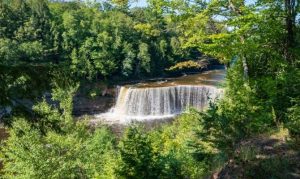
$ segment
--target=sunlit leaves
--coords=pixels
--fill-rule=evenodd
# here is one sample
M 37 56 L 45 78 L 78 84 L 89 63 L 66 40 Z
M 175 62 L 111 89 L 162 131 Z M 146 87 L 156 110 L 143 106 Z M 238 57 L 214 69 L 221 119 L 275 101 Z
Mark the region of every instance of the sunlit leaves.
M 139 52 L 137 56 L 140 62 L 139 62 L 141 66 L 141 68 L 147 72 L 150 72 L 150 60 L 151 60 L 149 52 L 148 45 L 145 43 L 141 43 L 139 46 Z
M 140 32 L 144 33 L 146 35 L 152 36 L 156 36 L 156 37 L 160 35 L 160 34 L 159 30 L 155 29 L 151 26 L 152 25 L 148 23 L 146 24 L 138 24 L 134 26 L 135 29 Z
M 8 65 L 15 64 L 17 61 L 19 57 L 19 50 L 16 45 L 18 44 L 16 42 L 9 39 L 0 39 L 0 55 L 1 61 L 0 59 L 0 64 L 4 65 Z
M 81 123 L 76 125 L 65 134 L 61 134 L 50 130 L 44 136 L 36 129 L 30 126 L 28 123 L 21 119 L 20 119 L 14 123 L 14 127 L 10 132 L 10 136 L 6 143 L 6 147 L 2 150 L 5 154 L 5 176 L 9 178 L 51 178 L 82 177 L 93 178 L 97 177 L 102 178 L 113 178 L 113 174 L 112 170 L 115 162 L 113 147 L 114 140 L 109 131 L 105 128 L 99 128 L 93 134 L 88 130 L 86 126 Z
M 133 66 L 135 62 L 136 54 L 136 53 L 131 44 L 126 43 L 124 44 L 123 53 L 125 54 L 125 58 L 122 65 L 122 73 L 126 76 L 128 76 L 132 74 L 133 72 Z

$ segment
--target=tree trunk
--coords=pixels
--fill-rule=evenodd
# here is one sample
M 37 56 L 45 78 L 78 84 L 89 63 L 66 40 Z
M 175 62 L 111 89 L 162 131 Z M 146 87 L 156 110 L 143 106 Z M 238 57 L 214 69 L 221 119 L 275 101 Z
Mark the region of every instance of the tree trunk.
M 291 64 L 293 64 L 293 56 L 291 52 L 291 48 L 295 47 L 295 24 L 298 6 L 299 6 L 299 0 L 285 0 L 285 21 L 286 35 L 284 52 L 284 56 L 287 61 Z
M 245 55 L 243 55 L 241 56 L 242 60 L 243 68 L 244 76 L 244 80 L 248 80 L 249 76 L 248 73 L 249 69 L 248 71 L 247 57 L 246 59 Z M 243 35 L 242 37 L 241 35 L 240 40 L 242 44 L 246 43 L 244 42 L 245 40 L 243 39 L 245 39 Z
M 245 81 L 247 81 L 249 77 L 248 73 L 249 69 L 248 71 L 247 57 L 246 59 L 245 55 L 241 55 L 242 62 L 243 66 L 244 78 Z M 239 16 L 242 16 L 243 14 L 241 10 L 235 6 L 231 0 L 228 0 L 228 5 L 229 9 L 230 9 Z M 244 44 L 245 38 L 242 34 L 240 37 L 241 44 Z M 241 5 L 244 6 L 244 4 Z
M 248 72 L 248 68 L 247 61 L 245 56 L 242 56 L 242 62 L 243 66 L 244 78 L 246 80 L 248 80 L 249 77 Z

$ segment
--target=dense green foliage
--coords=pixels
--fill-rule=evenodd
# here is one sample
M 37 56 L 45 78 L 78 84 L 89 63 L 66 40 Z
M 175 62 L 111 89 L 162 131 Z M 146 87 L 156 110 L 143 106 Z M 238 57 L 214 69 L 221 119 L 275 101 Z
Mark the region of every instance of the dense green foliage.
M 62 120 L 56 120 L 57 126 L 48 128 L 40 132 L 40 126 L 33 125 L 20 118 L 14 122 L 13 127 L 10 131 L 10 136 L 1 152 L 5 155 L 4 160 L 4 176 L 8 178 L 119 178 L 183 178 L 188 177 L 197 178 L 205 176 L 209 170 L 209 166 L 208 156 L 213 156 L 217 155 L 211 144 L 200 140 L 197 135 L 197 131 L 201 130 L 198 120 L 199 114 L 195 111 L 189 114 L 185 114 L 171 126 L 166 125 L 157 130 L 147 131 L 140 125 L 133 124 L 127 128 L 122 137 L 117 141 L 113 136 L 109 129 L 104 126 L 93 130 L 84 122 L 66 122 L 68 119 L 63 115 L 58 113 L 46 103 L 42 102 L 37 109 L 43 111 L 44 117 L 48 120 L 60 118 Z M 37 123 L 44 123 L 44 121 L 40 121 Z M 49 111 L 46 115 L 45 111 Z
M 170 27 L 171 23 L 167 23 L 163 15 L 158 13 L 151 7 L 130 9 L 126 7 L 121 7 L 113 3 L 56 2 L 51 2 L 36 0 L 16 0 L 10 1 L 0 0 L 0 60 L 1 108 L 7 105 L 22 108 L 29 106 L 24 105 L 24 100 L 35 100 L 40 98 L 46 91 L 50 91 L 52 81 L 57 79 L 56 73 L 65 72 L 64 76 L 74 80 L 83 82 L 103 80 L 139 78 L 162 75 L 167 67 L 187 58 L 193 57 L 193 52 L 189 50 L 181 51 L 181 43 L 177 32 Z M 153 2 L 153 6 L 159 2 Z
M 105 128 L 100 128 L 93 132 L 89 132 L 88 128 L 81 124 L 74 125 L 63 133 L 57 133 L 54 131 L 49 130 L 45 135 L 41 134 L 39 130 L 31 126 L 23 120 L 19 120 L 14 124 L 14 128 L 10 132 L 10 137 L 7 142 L 7 145 L 3 152 L 9 159 L 6 164 L 5 176 L 9 178 L 89 178 L 93 178 L 97 177 L 104 178 L 112 176 L 112 167 L 114 164 L 114 157 L 113 145 L 114 141 L 110 132 Z
M 68 2 L 37 0 L 0 0 L 0 117 L 10 128 L 10 136 L 1 149 L 0 156 L 4 162 L 3 176 L 10 178 L 204 178 L 223 166 L 226 160 L 234 158 L 235 152 L 242 140 L 284 125 L 288 130 L 292 141 L 299 145 L 300 139 L 300 33 L 299 18 L 300 4 L 299 0 L 261 0 L 253 1 L 235 0 L 188 1 L 176 0 L 149 0 L 146 8 L 129 8 L 129 1 L 87 2 Z M 124 133 L 117 137 L 107 126 L 101 125 L 95 129 L 82 121 L 77 121 L 72 117 L 73 97 L 80 85 L 89 82 L 139 78 L 162 75 L 166 69 L 174 70 L 199 67 L 197 62 L 185 60 L 195 59 L 202 54 L 216 58 L 227 66 L 224 94 L 221 99 L 202 112 L 191 109 L 177 118 L 174 122 L 152 130 L 147 130 L 136 124 L 127 126 Z M 249 177 L 267 177 L 271 173 L 280 178 L 280 173 L 273 173 L 269 165 L 276 167 L 282 166 L 285 161 L 268 159 L 258 165 L 260 170 L 256 174 L 249 169 Z
M 124 8 L 120 9 L 119 7 L 112 4 L 99 4 L 101 3 L 90 4 L 75 2 L 68 3 L 40 1 L 35 0 L 31 1 L 9 1 L 1 0 L 1 39 L 1 65 L 16 65 L 24 63 L 40 64 L 42 62 L 48 64 L 65 62 L 69 65 L 73 73 L 80 77 L 92 79 L 96 77 L 108 77 L 114 75 L 122 75 L 130 77 L 133 75 L 154 75 L 163 72 L 165 66 L 172 64 L 190 54 L 179 53 L 181 48 L 178 36 L 172 29 L 168 27 L 163 16 L 156 13 L 151 7 L 143 9 L 139 8 L 132 9 Z
M 69 178 L 89 178 L 100 177 L 104 178 L 112 175 L 112 168 L 115 158 L 112 158 L 115 154 L 113 150 L 115 141 L 108 129 L 104 127 L 98 128 L 94 131 L 90 131 L 87 125 L 82 122 L 77 123 L 73 121 L 70 111 L 68 108 L 73 103 L 68 98 L 64 98 L 60 107 L 63 112 L 59 112 L 44 101 L 34 107 L 35 112 L 41 117 L 34 123 L 28 123 L 23 119 L 19 119 L 14 122 L 13 127 L 10 132 L 10 136 L 3 151 L 8 159 L 6 164 L 5 176 L 9 178 Z M 57 90 L 54 96 L 64 93 L 62 90 Z M 68 95 L 71 96 L 72 90 L 68 90 Z

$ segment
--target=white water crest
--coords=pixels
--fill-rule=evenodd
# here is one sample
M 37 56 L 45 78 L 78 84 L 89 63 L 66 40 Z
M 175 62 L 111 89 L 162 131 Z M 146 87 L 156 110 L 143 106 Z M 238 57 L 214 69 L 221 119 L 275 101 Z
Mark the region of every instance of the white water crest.
M 95 117 L 103 119 L 107 121 L 125 123 L 129 122 L 133 120 L 142 121 L 147 120 L 158 119 L 171 118 L 181 113 L 189 107 L 193 107 L 197 109 L 202 110 L 209 105 L 209 101 L 214 100 L 221 94 L 221 90 L 213 86 L 203 85 L 178 85 L 176 86 L 150 87 L 146 88 L 132 87 L 125 87 L 127 86 L 120 87 L 116 102 L 116 104 L 109 112 L 101 114 Z

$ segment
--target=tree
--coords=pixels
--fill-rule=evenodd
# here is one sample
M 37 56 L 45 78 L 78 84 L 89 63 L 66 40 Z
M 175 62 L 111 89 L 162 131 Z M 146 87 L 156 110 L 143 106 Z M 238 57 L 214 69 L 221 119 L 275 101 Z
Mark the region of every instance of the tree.
M 122 65 L 122 71 L 123 75 L 128 76 L 132 75 L 133 71 L 133 66 L 135 62 L 136 54 L 135 50 L 133 49 L 132 44 L 126 43 L 124 43 L 124 49 L 121 51 L 125 54 L 125 58 Z
M 150 61 L 151 62 L 148 46 L 146 43 L 141 43 L 139 46 L 139 52 L 137 56 L 139 60 L 139 63 L 137 69 L 138 67 L 137 72 L 139 72 L 141 68 L 143 70 L 147 73 L 150 73 L 151 67 Z
M 119 175 L 128 178 L 149 178 L 158 177 L 160 172 L 158 164 L 158 154 L 153 152 L 153 150 L 150 141 L 147 136 L 141 130 L 141 129 L 136 126 L 133 126 L 128 128 L 124 135 L 124 138 L 120 142 L 119 146 L 121 161 L 121 165 L 118 171 Z

